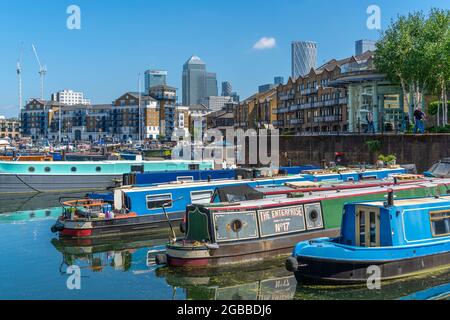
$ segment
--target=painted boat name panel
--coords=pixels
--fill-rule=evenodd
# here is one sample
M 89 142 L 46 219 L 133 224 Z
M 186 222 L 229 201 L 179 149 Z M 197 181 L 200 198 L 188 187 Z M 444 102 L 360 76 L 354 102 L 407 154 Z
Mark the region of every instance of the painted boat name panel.
M 261 237 L 267 237 L 276 235 L 285 234 L 304 231 L 306 230 L 305 221 L 305 217 L 304 212 L 303 205 L 297 205 L 299 206 L 294 206 L 270 209 L 266 210 L 258 210 L 259 220 L 259 225 L 260 229 Z
M 242 240 L 253 239 L 258 238 L 258 234 L 257 221 L 256 211 L 249 211 L 245 212 L 218 213 L 214 214 L 214 219 L 215 237 L 217 242 L 225 242 L 229 241 Z

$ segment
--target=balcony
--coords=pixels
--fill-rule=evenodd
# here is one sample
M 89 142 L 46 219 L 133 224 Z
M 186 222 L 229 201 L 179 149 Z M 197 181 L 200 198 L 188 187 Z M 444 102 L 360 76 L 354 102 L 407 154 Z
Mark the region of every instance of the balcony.
M 295 125 L 302 124 L 304 123 L 304 119 L 302 118 L 296 118 L 294 119 L 290 119 L 289 122 L 291 125 Z
M 309 103 L 304 103 L 299 105 L 299 110 L 309 109 L 314 107 L 314 104 L 311 102 L 307 102 Z
M 333 122 L 342 121 L 342 116 L 340 115 L 327 115 L 329 116 L 325 116 L 315 117 L 314 119 L 314 123 L 327 122 Z
M 303 89 L 301 89 L 300 92 L 301 95 L 308 95 L 312 94 L 317 93 L 319 86 L 312 86 L 314 87 Z
M 292 111 L 297 111 L 299 109 L 299 105 L 292 105 L 289 107 L 289 111 L 294 112 Z
M 281 94 L 278 98 L 280 99 L 278 100 L 284 101 L 294 99 L 294 94 Z
M 273 120 L 273 125 L 276 126 L 284 126 L 284 120 L 275 120 L 274 122 Z
M 284 113 L 289 112 L 289 108 L 287 107 L 283 108 L 276 109 L 279 111 L 276 113 Z
M 339 103 L 340 105 L 345 104 L 347 104 L 347 100 L 348 100 L 346 96 L 345 98 L 341 98 L 339 99 Z

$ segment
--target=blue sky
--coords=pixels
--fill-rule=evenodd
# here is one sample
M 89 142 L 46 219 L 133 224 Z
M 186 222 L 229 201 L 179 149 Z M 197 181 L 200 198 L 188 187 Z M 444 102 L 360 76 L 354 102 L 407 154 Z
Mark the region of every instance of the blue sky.
M 287 79 L 290 74 L 290 41 L 295 40 L 313 40 L 318 42 L 318 64 L 332 58 L 341 58 L 354 54 L 354 40 L 365 38 L 377 39 L 380 32 L 366 27 L 368 5 L 377 4 L 381 9 L 383 27 L 387 26 L 390 20 L 398 15 L 417 10 L 428 11 L 431 7 L 450 8 L 450 1 L 436 0 L 325 0 L 321 1 L 307 0 L 132 0 L 123 1 L 109 0 L 11 0 L 0 2 L 0 115 L 17 116 L 18 85 L 14 67 L 23 46 L 23 100 L 40 95 L 38 68 L 30 44 L 35 43 L 41 59 L 48 69 L 45 92 L 48 99 L 51 92 L 67 88 L 83 91 L 95 103 L 108 103 L 127 91 L 138 90 L 137 74 L 149 68 L 157 68 L 169 70 L 168 82 L 179 89 L 181 94 L 181 72 L 183 63 L 193 54 L 200 56 L 206 63 L 209 71 L 217 73 L 219 84 L 226 80 L 231 81 L 235 90 L 244 98 L 255 92 L 258 85 L 272 82 L 275 75 L 282 75 Z M 66 28 L 67 7 L 74 4 L 81 8 L 81 30 L 70 30 Z M 253 49 L 254 44 L 263 37 L 274 38 L 276 43 L 273 48 L 263 50 Z

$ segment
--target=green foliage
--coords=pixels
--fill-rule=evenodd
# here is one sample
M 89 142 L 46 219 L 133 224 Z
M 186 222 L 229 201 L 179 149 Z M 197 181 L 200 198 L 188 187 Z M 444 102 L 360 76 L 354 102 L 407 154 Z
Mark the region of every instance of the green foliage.
M 389 154 L 391 155 L 379 155 L 378 160 L 383 162 L 387 164 L 395 164 L 397 159 L 395 155 L 393 154 Z
M 436 115 L 437 113 L 438 108 L 440 105 L 440 112 L 442 112 L 442 101 L 433 101 L 428 105 L 428 109 L 427 111 L 429 115 Z M 448 109 L 450 109 L 450 106 L 447 106 Z
M 447 126 L 432 127 L 427 130 L 427 132 L 434 133 L 450 133 L 450 125 L 445 125 Z
M 399 16 L 397 20 L 392 22 L 382 35 L 382 39 L 378 42 L 374 60 L 377 70 L 385 74 L 392 82 L 401 84 L 405 93 L 411 92 L 415 94 L 426 91 L 431 92 L 441 92 L 443 83 L 448 87 L 450 83 L 450 10 L 432 9 L 427 17 L 421 12 L 412 13 L 407 16 Z
M 381 150 L 381 141 L 377 140 L 368 140 L 367 142 L 366 140 L 366 145 L 367 145 L 370 152 L 376 152 L 380 150 Z

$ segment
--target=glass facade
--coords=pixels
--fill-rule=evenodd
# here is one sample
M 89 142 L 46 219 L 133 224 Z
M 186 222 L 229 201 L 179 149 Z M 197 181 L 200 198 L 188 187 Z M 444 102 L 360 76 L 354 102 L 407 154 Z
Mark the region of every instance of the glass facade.
M 145 89 L 148 94 L 150 88 L 153 87 L 161 85 L 166 85 L 167 79 L 167 71 L 157 70 L 147 70 L 145 73 Z
M 317 61 L 317 45 L 315 42 L 305 41 L 300 41 L 296 42 L 292 42 L 291 46 L 292 64 L 292 77 L 296 79 L 301 76 L 308 74 L 312 68 L 316 69 Z

